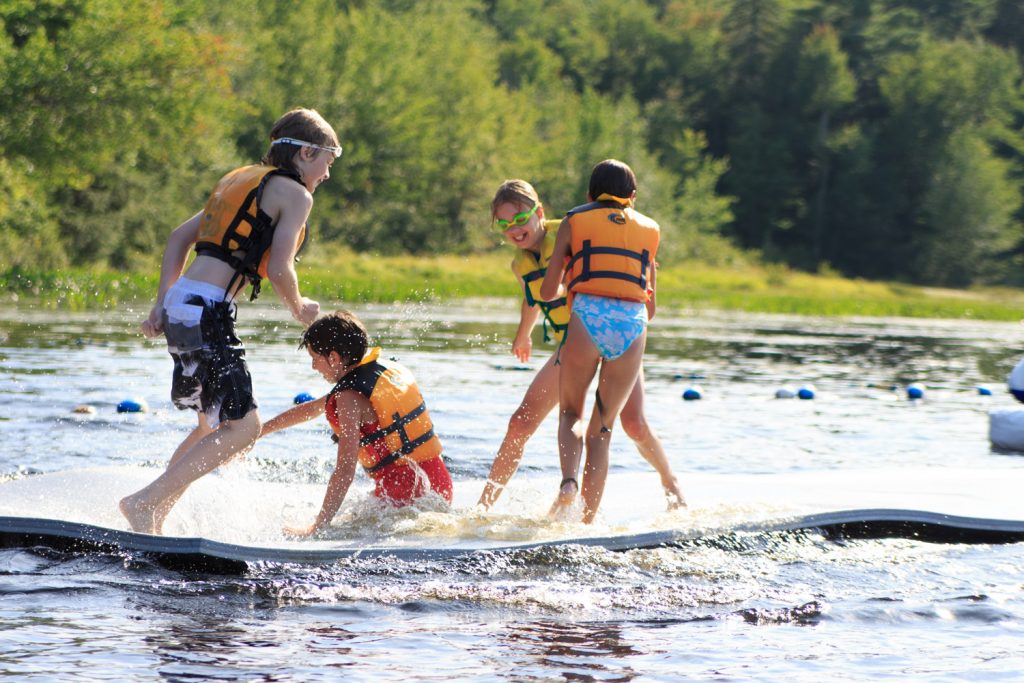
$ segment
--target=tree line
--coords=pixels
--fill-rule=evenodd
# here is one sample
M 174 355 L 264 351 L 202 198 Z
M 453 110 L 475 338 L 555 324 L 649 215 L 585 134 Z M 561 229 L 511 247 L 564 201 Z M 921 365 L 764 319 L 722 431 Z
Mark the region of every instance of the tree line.
M 631 163 L 640 181 L 639 207 L 664 226 L 664 260 L 724 261 L 743 251 L 800 269 L 954 286 L 996 282 L 1024 285 L 1024 96 L 1024 9 L 1017 0 L 449 0 L 235 0 L 231 4 L 210 0 L 0 0 L 0 269 L 102 264 L 122 269 L 154 265 L 169 230 L 197 210 L 220 174 L 262 156 L 270 123 L 291 106 L 315 107 L 336 127 L 346 152 L 318 193 L 310 225 L 315 240 L 378 253 L 467 253 L 497 246 L 488 228 L 490 195 L 503 178 L 523 177 L 533 181 L 552 216 L 583 202 L 590 169 L 599 160 L 613 156 Z

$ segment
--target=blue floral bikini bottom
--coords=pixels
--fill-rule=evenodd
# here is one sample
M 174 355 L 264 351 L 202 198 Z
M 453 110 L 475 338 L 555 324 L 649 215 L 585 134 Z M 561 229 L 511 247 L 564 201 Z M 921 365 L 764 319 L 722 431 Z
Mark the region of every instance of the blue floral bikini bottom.
M 572 313 L 578 317 L 603 358 L 607 360 L 613 360 L 625 353 L 634 341 L 644 333 L 648 322 L 646 305 L 640 302 L 586 294 L 575 294 L 572 304 Z

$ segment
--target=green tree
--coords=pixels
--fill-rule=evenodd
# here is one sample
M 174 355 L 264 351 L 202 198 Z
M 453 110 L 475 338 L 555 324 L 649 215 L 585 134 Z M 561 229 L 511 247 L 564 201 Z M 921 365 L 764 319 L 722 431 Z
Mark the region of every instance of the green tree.
M 63 237 L 49 246 L 59 252 L 63 243 L 72 262 L 85 263 L 106 259 L 119 250 L 126 258 L 134 246 L 150 246 L 155 231 L 162 221 L 150 219 L 160 206 L 144 210 L 122 223 L 107 218 L 131 204 L 120 192 L 127 184 L 139 193 L 171 202 L 190 194 L 191 183 L 184 174 L 167 174 L 168 167 L 202 166 L 209 156 L 197 140 L 214 147 L 221 142 L 219 117 L 229 81 L 218 63 L 221 51 L 215 39 L 197 28 L 188 14 L 166 10 L 160 1 L 145 0 L 127 5 L 113 0 L 55 0 L 39 3 L 10 1 L 0 4 L 3 44 L 0 48 L 0 152 L 13 168 L 23 169 L 29 183 L 43 193 Z M 173 212 L 170 222 L 183 218 L 175 206 Z
M 811 237 L 811 261 L 816 267 L 825 256 L 829 213 L 828 203 L 830 178 L 838 141 L 844 137 L 842 129 L 838 136 L 833 130 L 833 118 L 844 108 L 853 102 L 856 94 L 856 80 L 847 65 L 847 57 L 840 47 L 838 35 L 832 27 L 820 24 L 803 40 L 794 76 L 794 87 L 803 106 L 803 114 L 815 130 L 800 137 L 810 140 L 810 159 L 807 165 L 810 176 L 808 186 L 809 194 L 813 192 L 813 206 L 809 220 Z
M 989 145 L 968 129 L 961 129 L 950 138 L 943 157 L 935 167 L 929 186 L 922 200 L 922 227 L 915 235 L 912 246 L 914 275 L 922 281 L 951 286 L 966 286 L 978 280 L 992 280 L 994 275 L 1006 275 L 998 271 L 999 256 L 1012 246 L 1019 234 L 1019 226 L 1013 224 L 1013 217 L 1021 202 L 1019 191 L 1008 179 L 1009 162 L 995 157 Z

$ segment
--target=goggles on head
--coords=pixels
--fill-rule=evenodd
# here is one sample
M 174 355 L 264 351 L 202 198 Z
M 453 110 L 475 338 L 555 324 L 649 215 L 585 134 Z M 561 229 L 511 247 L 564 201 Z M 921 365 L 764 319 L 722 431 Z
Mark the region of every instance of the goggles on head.
M 340 146 L 324 146 L 292 138 L 282 137 L 272 141 L 270 145 L 285 144 L 290 144 L 302 147 L 306 147 L 329 152 L 336 158 L 342 156 L 343 148 Z
M 516 215 L 509 220 L 499 219 L 495 219 L 495 227 L 500 231 L 504 231 L 514 227 L 525 225 L 538 210 L 541 205 L 538 201 L 530 210 Z

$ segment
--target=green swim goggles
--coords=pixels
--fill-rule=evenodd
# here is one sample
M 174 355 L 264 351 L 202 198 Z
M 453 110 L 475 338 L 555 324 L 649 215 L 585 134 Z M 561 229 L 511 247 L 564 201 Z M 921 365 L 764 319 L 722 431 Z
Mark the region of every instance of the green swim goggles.
M 525 225 L 538 210 L 542 204 L 537 203 L 528 211 L 515 215 L 510 220 L 498 219 L 494 221 L 496 229 L 502 232 L 515 227 Z

